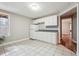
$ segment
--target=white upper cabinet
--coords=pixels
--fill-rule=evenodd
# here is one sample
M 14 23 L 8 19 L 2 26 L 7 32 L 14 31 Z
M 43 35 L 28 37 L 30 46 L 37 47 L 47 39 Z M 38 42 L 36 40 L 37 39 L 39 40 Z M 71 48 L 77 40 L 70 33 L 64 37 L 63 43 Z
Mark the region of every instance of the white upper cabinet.
M 37 19 L 33 21 L 33 24 L 43 23 L 44 21 L 44 19 L 42 18 L 38 19 Z
M 37 19 L 33 21 L 33 24 L 44 23 L 45 26 L 57 26 L 57 15 L 53 15 L 53 16 L 44 17 L 44 18 Z
M 38 22 L 38 20 L 33 20 L 33 24 L 37 24 Z
M 57 15 L 53 15 L 55 16 L 50 16 L 45 19 L 45 26 L 57 26 Z

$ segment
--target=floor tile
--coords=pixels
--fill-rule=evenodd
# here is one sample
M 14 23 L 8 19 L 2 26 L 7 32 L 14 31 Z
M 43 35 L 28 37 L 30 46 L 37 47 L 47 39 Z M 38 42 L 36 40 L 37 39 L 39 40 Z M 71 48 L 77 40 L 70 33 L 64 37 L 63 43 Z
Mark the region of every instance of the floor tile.
M 70 56 L 75 55 L 74 53 L 63 46 L 61 45 L 56 45 L 44 42 L 36 40 L 28 40 L 20 42 L 14 44 L 3 46 L 5 47 L 0 47 L 0 55 L 11 56 L 68 56 L 66 55 Z

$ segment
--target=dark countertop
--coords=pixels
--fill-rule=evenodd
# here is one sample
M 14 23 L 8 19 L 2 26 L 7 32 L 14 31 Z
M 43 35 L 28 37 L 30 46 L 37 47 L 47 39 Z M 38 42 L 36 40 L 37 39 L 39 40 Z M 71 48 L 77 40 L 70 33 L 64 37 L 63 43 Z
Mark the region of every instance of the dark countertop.
M 38 30 L 35 32 L 58 32 L 58 30 Z

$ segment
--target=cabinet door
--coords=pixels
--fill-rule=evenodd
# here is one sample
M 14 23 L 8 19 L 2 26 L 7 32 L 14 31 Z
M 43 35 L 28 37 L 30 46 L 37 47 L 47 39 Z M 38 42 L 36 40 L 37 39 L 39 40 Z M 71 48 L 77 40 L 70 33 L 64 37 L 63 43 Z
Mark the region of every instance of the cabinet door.
M 36 24 L 44 22 L 44 18 L 40 18 L 40 19 L 33 20 L 33 24 Z
M 49 40 L 54 44 L 57 44 L 57 33 L 50 33 L 53 35 L 49 36 L 52 38 L 49 38 L 53 40 Z
M 55 15 L 56 16 L 51 16 L 46 18 L 45 21 L 45 26 L 56 26 L 57 24 L 57 16 Z
M 34 35 L 32 31 L 30 31 L 30 38 L 34 39 L 33 38 L 34 36 L 32 35 Z
M 49 33 L 47 32 L 45 36 L 46 38 L 43 40 L 50 43 L 57 44 L 57 33 Z
M 37 20 L 33 20 L 33 24 L 37 24 L 38 21 Z

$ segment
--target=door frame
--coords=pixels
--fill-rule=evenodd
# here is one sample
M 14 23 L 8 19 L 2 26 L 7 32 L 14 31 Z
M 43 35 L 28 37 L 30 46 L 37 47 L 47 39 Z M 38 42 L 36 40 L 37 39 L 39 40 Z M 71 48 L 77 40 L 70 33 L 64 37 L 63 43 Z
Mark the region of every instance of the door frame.
M 61 45 L 62 33 L 62 20 L 67 18 L 71 18 L 72 24 L 72 39 L 73 37 L 73 15 L 69 15 L 71 16 L 61 17 L 60 18 L 60 43 Z
M 60 23 L 61 17 L 61 16 L 71 10 L 76 7 L 77 9 L 77 13 L 78 11 L 78 4 L 76 4 L 71 7 L 67 9 L 63 12 L 59 14 L 59 21 L 58 25 L 59 23 L 58 27 L 59 25 L 58 29 L 59 37 L 57 41 L 58 41 L 58 44 L 60 44 L 60 25 L 61 21 Z M 77 14 L 77 24 L 78 22 L 78 12 Z M 78 24 L 77 27 L 78 29 Z M 70 16 L 69 15 L 69 17 L 70 17 Z M 78 39 L 77 38 L 77 40 L 78 40 Z M 78 42 L 77 41 L 77 43 L 78 43 Z
M 67 9 L 58 15 L 59 17 L 58 16 L 59 20 L 58 30 L 59 36 L 57 42 L 58 40 L 58 44 L 60 44 L 60 38 L 61 40 L 60 35 L 61 35 L 60 32 L 60 25 L 61 21 L 60 23 L 61 18 L 61 14 L 62 15 L 66 13 L 74 8 L 77 8 L 77 33 L 78 31 L 78 4 L 76 4 L 71 7 Z M 77 35 L 77 47 L 76 56 L 78 53 L 78 32 Z

